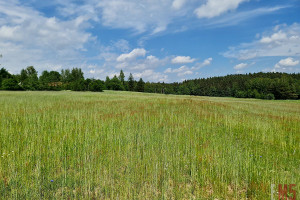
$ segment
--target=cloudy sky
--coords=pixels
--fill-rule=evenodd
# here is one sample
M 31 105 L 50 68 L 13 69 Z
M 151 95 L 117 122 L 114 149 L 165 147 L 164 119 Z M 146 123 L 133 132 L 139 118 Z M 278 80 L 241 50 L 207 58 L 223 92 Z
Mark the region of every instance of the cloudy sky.
M 147 81 L 173 82 L 187 79 L 226 75 L 227 74 L 256 72 L 263 71 L 300 72 L 300 0 L 274 0 L 270 1 L 256 0 L 62 0 L 0 0 L 0 52 L 3 56 L 0 60 L 1 66 L 6 68 L 12 73 L 19 73 L 22 68 L 33 65 L 40 73 L 44 70 L 58 70 L 75 67 L 82 68 L 86 77 L 103 79 L 107 76 L 112 76 L 119 73 L 120 69 L 124 70 L 126 77 L 131 72 L 137 80 L 140 76 Z

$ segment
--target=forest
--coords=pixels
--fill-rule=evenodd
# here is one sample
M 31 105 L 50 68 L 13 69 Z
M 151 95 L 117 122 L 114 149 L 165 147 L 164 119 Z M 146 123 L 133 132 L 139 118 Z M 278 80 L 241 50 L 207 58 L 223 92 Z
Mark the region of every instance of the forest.
M 105 81 L 97 79 L 84 78 L 84 72 L 79 68 L 67 69 L 63 69 L 60 73 L 56 71 L 43 71 L 40 76 L 33 66 L 21 70 L 20 74 L 10 74 L 4 67 L 0 71 L 0 90 L 18 90 L 45 91 L 49 90 L 54 91 L 66 90 L 79 91 L 86 91 L 101 92 L 105 90 L 133 91 L 140 92 L 154 93 L 203 96 L 227 97 L 248 98 L 267 99 L 271 100 L 276 99 L 300 99 L 300 73 L 295 73 L 291 74 L 285 73 L 274 72 L 262 73 L 236 74 L 218 77 L 202 78 L 190 80 L 186 80 L 182 82 L 164 83 L 144 82 L 142 78 L 135 80 L 132 74 L 126 79 L 124 72 L 121 69 L 119 76 L 115 75 L 112 79 L 107 76 Z

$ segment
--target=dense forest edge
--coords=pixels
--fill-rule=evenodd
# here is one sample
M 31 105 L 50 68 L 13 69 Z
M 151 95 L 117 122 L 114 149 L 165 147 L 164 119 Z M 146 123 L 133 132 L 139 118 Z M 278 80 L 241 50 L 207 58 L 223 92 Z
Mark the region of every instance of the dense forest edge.
M 131 73 L 126 81 L 124 73 L 121 69 L 119 76 L 111 78 L 107 77 L 105 81 L 97 79 L 84 78 L 84 74 L 80 68 L 67 69 L 60 72 L 54 71 L 44 71 L 38 78 L 38 73 L 32 65 L 21 70 L 20 74 L 10 74 L 4 67 L 0 71 L 0 89 L 16 91 L 20 90 L 43 91 L 57 91 L 64 90 L 101 92 L 105 90 L 131 91 L 153 93 L 203 96 L 226 97 L 248 98 L 267 99 L 271 100 L 276 99 L 300 99 L 300 73 L 296 73 L 290 74 L 277 72 L 240 74 L 229 75 L 220 77 L 202 78 L 171 83 L 162 83 L 144 82 L 142 78 L 136 81 Z

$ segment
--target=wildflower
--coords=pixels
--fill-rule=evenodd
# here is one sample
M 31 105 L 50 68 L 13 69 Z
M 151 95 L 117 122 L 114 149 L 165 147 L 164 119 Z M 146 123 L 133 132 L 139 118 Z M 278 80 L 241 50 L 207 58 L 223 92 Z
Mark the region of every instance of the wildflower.
M 53 180 L 50 181 L 53 182 Z

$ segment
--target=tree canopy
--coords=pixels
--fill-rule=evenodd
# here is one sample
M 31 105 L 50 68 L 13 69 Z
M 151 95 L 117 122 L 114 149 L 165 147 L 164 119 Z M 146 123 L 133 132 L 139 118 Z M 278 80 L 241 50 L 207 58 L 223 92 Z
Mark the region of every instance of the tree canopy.
M 136 81 L 131 72 L 126 82 L 124 73 L 121 69 L 119 76 L 115 75 L 111 79 L 107 76 L 105 81 L 97 79 L 85 79 L 83 71 L 79 68 L 61 70 L 61 72 L 44 70 L 39 77 L 33 65 L 21 70 L 20 74 L 12 75 L 4 67 L 0 71 L 0 89 L 7 90 L 60 90 L 89 91 L 100 92 L 104 90 L 121 90 L 143 92 L 169 94 L 187 95 L 208 96 L 230 97 L 245 98 L 274 99 L 300 99 L 300 74 L 274 73 L 261 73 L 237 74 L 218 77 L 203 78 L 183 81 L 184 82 L 164 83 L 144 82 L 142 78 Z

